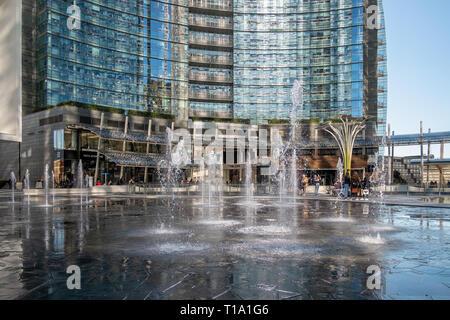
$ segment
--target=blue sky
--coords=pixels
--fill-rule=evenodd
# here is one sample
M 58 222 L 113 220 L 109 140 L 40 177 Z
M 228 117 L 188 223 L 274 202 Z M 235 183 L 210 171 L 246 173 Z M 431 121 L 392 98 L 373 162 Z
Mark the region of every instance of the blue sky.
M 450 9 L 450 0 L 383 0 L 386 21 L 388 66 L 388 122 L 396 133 L 419 133 L 419 121 L 424 120 L 424 130 L 441 131 L 450 131 Z M 419 147 L 397 148 L 396 155 L 414 155 L 419 154 Z M 439 158 L 440 146 L 433 146 L 431 151 Z M 445 157 L 450 158 L 450 145 L 446 145 Z

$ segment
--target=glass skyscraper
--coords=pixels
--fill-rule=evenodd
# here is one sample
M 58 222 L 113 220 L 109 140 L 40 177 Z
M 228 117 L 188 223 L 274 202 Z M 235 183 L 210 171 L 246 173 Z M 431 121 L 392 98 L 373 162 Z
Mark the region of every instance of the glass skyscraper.
M 174 114 L 182 118 L 187 117 L 188 69 L 188 15 L 187 0 L 168 1 L 132 0 L 104 0 L 82 1 L 40 0 L 37 7 L 38 15 L 38 33 L 36 41 L 37 53 L 37 106 L 52 105 L 65 101 L 74 101 L 129 109 L 148 110 Z M 75 3 L 81 10 L 81 28 L 71 30 L 67 27 L 68 7 Z
M 369 107 L 365 102 L 364 94 L 367 90 L 369 74 L 379 73 L 374 79 L 376 84 L 378 77 L 386 74 L 385 62 L 385 53 L 384 20 L 381 20 L 381 29 L 379 33 L 379 55 L 378 64 L 368 65 L 368 48 L 370 40 L 365 25 L 365 10 L 371 1 L 353 0 L 235 0 L 234 5 L 234 115 L 239 118 L 248 118 L 260 121 L 283 118 L 288 119 L 291 108 L 291 90 L 293 83 L 297 78 L 302 84 L 304 89 L 304 106 L 298 110 L 297 118 L 322 120 L 336 117 L 340 113 L 362 118 Z M 385 118 L 386 96 L 381 90 L 386 90 L 384 81 L 380 81 L 380 95 L 378 100 L 379 115 Z
M 179 119 L 186 119 L 193 116 L 204 117 L 249 119 L 256 123 L 266 123 L 273 119 L 288 119 L 291 108 L 291 88 L 296 79 L 302 82 L 304 90 L 304 106 L 298 110 L 297 119 L 316 121 L 335 118 L 341 113 L 357 117 L 370 114 L 374 119 L 369 130 L 380 136 L 385 132 L 386 110 L 386 43 L 381 0 L 233 0 L 81 0 L 77 1 L 39 0 L 37 4 L 36 65 L 36 106 L 54 105 L 64 101 L 74 101 L 128 109 L 147 110 L 173 114 Z M 81 9 L 81 29 L 72 31 L 67 27 L 68 9 L 74 3 Z M 377 5 L 380 10 L 380 29 L 367 28 L 367 7 Z

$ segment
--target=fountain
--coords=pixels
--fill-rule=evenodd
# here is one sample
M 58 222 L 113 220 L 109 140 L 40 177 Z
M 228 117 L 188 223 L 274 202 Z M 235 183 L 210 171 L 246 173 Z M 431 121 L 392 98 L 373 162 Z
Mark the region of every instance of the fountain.
M 85 180 L 86 196 L 86 203 L 89 203 L 89 190 L 88 192 L 89 188 L 89 176 L 87 173 L 85 176 Z M 107 178 L 106 179 L 106 174 L 105 177 L 105 182 Z
M 377 163 L 372 174 L 369 179 L 372 191 L 377 189 L 378 197 L 382 203 L 384 196 L 384 192 L 386 185 L 385 179 L 386 175 L 385 170 L 385 166 L 383 153 L 385 149 L 386 145 L 386 136 L 383 136 L 381 150 L 383 150 L 376 155 Z
M 182 168 L 191 163 L 191 160 L 188 152 L 186 149 L 184 139 L 181 139 L 172 151 L 171 143 L 173 135 L 171 129 L 166 127 L 166 143 L 167 141 L 166 157 L 158 163 L 158 173 L 159 179 L 166 192 L 170 189 L 172 190 L 172 199 L 174 199 L 174 189 L 179 183 L 180 178 L 182 173 Z M 167 170 L 167 174 L 163 174 L 161 171 L 163 168 Z
M 201 193 L 202 199 L 201 203 L 204 204 L 205 204 L 206 185 L 206 173 L 205 162 L 203 158 L 202 158 L 200 162 L 200 172 L 202 176 L 201 185 Z
M 337 178 L 335 179 L 341 183 L 342 183 L 343 175 L 343 171 L 344 171 L 342 159 L 339 157 L 337 165 Z
M 48 200 L 49 184 L 49 175 L 48 171 L 49 169 L 49 165 L 47 164 L 45 164 L 44 171 L 44 181 L 45 199 L 45 205 L 46 207 L 49 206 Z
M 14 172 L 12 172 L 10 173 L 11 189 L 11 198 L 13 204 L 15 201 L 15 194 L 16 178 Z
M 252 169 L 252 162 L 250 158 L 250 153 L 248 150 L 247 155 L 247 157 L 245 175 L 246 190 L 247 202 L 248 204 L 252 204 L 254 201 L 254 187 Z
M 54 206 L 55 204 L 55 177 L 53 169 L 52 171 L 52 202 Z
M 80 190 L 80 205 L 84 204 L 83 203 L 83 168 L 82 161 L 80 158 L 78 165 L 77 174 L 78 186 Z
M 208 197 L 208 203 L 210 207 L 213 203 L 213 197 L 215 198 L 217 203 L 220 203 L 222 195 L 221 189 L 222 179 L 220 174 L 217 174 L 217 170 L 220 169 L 220 158 L 212 150 L 207 157 L 206 162 L 208 170 L 208 174 L 205 182 L 207 187 Z
M 297 195 L 298 188 L 297 165 L 297 156 L 296 143 L 297 139 L 296 135 L 297 125 L 297 106 L 303 106 L 303 89 L 299 81 L 295 80 L 291 93 L 292 106 L 290 114 L 290 129 L 289 140 L 284 144 L 281 137 L 277 131 L 275 134 L 274 139 L 275 143 L 274 154 L 274 158 L 279 159 L 279 170 L 277 175 L 277 179 L 279 190 L 279 195 L 280 203 L 284 203 L 283 199 L 290 191 L 293 202 L 294 202 Z
M 303 88 L 301 84 L 298 80 L 295 80 L 291 93 L 292 107 L 290 115 L 290 126 L 291 130 L 290 135 L 290 143 L 292 150 L 290 161 L 290 186 L 292 190 L 292 194 L 295 202 L 295 198 L 297 195 L 298 184 L 297 181 L 297 153 L 295 145 L 296 141 L 297 119 L 297 106 L 303 107 Z
M 25 180 L 26 187 L 25 185 L 25 187 L 27 191 L 27 203 L 30 204 L 30 173 L 28 169 L 26 169 Z

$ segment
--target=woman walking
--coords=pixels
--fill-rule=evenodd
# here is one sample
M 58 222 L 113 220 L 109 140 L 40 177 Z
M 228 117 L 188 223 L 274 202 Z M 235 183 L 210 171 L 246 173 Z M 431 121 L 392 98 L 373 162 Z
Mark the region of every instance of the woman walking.
M 305 175 L 303 175 L 302 178 L 302 192 L 303 194 L 301 195 L 305 196 L 306 195 L 306 191 L 308 186 L 308 181 L 309 183 L 308 177 Z

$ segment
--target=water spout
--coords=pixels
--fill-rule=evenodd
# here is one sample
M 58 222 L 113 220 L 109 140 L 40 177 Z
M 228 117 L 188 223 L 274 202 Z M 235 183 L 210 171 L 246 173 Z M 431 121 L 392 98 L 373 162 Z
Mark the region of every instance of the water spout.
M 16 181 L 16 177 L 14 173 L 15 172 L 11 172 L 10 174 L 11 186 L 11 200 L 13 204 L 15 201 L 15 191 Z
M 30 204 L 30 173 L 28 169 L 26 169 L 25 180 L 26 187 L 25 185 L 25 187 L 27 191 L 27 203 Z
M 49 174 L 48 169 L 49 171 L 49 165 L 47 164 L 45 164 L 44 171 L 44 181 L 45 199 L 45 206 L 47 206 L 49 205 L 48 201 L 49 183 Z

